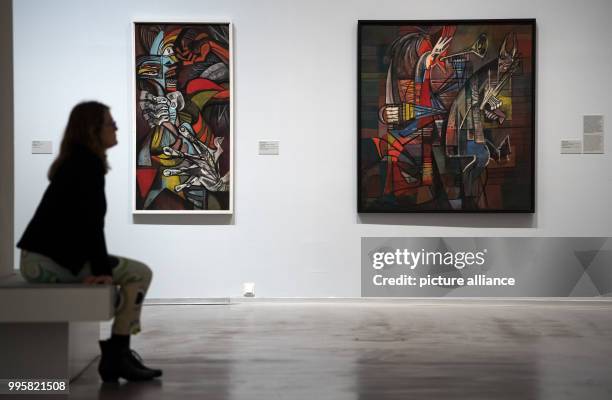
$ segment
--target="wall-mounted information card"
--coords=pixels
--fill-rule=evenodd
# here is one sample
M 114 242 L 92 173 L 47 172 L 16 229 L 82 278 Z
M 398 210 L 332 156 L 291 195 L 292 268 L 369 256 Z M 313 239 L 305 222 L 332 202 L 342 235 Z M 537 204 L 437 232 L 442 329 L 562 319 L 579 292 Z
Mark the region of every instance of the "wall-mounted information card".
M 600 154 L 604 153 L 604 119 L 603 115 L 583 115 L 583 153 L 588 154 Z
M 52 154 L 52 141 L 42 140 L 33 140 L 32 143 L 32 154 Z
M 280 142 L 276 140 L 269 140 L 265 141 L 259 141 L 259 154 L 262 155 L 279 155 L 279 146 Z
M 582 153 L 582 141 L 578 139 L 562 139 L 561 142 L 561 154 L 578 154 Z

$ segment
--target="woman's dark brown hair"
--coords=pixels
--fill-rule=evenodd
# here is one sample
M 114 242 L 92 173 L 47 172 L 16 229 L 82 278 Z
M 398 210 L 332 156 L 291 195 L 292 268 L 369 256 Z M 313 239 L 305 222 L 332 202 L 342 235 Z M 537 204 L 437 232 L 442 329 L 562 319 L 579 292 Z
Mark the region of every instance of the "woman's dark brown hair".
M 67 158 L 84 147 L 100 157 L 104 163 L 106 172 L 108 169 L 105 150 L 102 144 L 101 139 L 101 131 L 103 127 L 105 114 L 109 109 L 109 107 L 101 103 L 94 101 L 78 103 L 71 111 L 61 144 L 59 154 L 51 166 L 48 173 L 48 178 L 52 179 L 58 169 Z

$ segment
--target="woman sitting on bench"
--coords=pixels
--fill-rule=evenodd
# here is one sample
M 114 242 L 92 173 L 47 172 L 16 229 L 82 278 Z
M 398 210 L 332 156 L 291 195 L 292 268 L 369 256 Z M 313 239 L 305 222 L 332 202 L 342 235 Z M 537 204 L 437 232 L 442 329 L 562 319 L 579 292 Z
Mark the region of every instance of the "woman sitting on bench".
M 48 175 L 50 182 L 34 216 L 17 246 L 21 249 L 20 271 L 27 281 L 42 283 L 61 283 L 114 284 L 120 287 L 111 338 L 100 342 L 102 355 L 98 369 L 103 382 L 117 382 L 119 377 L 132 381 L 149 380 L 162 375 L 161 370 L 148 368 L 143 365 L 139 356 L 130 349 L 130 335 L 140 332 L 140 315 L 143 301 L 152 278 L 152 271 L 143 263 L 125 258 L 108 255 L 104 235 L 104 218 L 106 213 L 105 176 L 108 170 L 106 151 L 117 144 L 116 133 L 117 127 L 107 106 L 97 102 L 84 102 L 75 106 L 71 112 L 58 156 L 51 166 Z

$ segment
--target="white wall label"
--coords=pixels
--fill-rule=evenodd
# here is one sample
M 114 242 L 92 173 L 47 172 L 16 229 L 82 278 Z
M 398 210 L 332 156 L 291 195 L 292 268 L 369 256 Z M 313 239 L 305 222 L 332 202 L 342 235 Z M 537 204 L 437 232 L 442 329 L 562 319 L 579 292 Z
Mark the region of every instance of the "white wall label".
M 604 119 L 603 115 L 583 115 L 583 153 L 588 154 L 604 154 Z
M 32 140 L 32 154 L 52 154 L 52 141 L 51 141 Z
M 578 139 L 562 139 L 561 142 L 561 154 L 578 154 L 582 153 L 582 141 Z
M 259 141 L 259 155 L 279 155 L 279 151 L 280 141 L 276 140 L 270 140 L 268 141 Z

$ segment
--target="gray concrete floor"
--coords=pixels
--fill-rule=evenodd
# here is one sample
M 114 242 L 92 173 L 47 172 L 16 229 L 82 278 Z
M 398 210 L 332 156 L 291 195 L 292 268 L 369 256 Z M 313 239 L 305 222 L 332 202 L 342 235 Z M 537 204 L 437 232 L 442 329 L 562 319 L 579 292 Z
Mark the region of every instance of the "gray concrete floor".
M 485 300 L 415 300 L 379 302 L 275 302 L 204 306 L 200 305 L 145 306 L 143 314 L 143 332 L 134 338 L 133 346 L 143 357 L 148 365 L 163 368 L 164 376 L 160 381 L 101 385 L 94 364 L 71 387 L 70 399 L 196 399 L 301 400 L 470 399 L 560 400 L 565 399 L 612 399 L 612 302 L 572 302 Z

